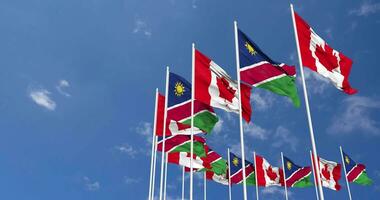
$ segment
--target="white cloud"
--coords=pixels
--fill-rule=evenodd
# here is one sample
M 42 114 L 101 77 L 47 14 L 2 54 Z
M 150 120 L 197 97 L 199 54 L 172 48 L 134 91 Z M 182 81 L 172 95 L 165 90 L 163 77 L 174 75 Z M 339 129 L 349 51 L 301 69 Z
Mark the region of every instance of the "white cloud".
M 125 181 L 126 184 L 136 184 L 141 182 L 141 178 L 137 178 L 125 177 L 124 181 Z
M 330 84 L 329 80 L 314 72 L 308 69 L 304 68 L 304 74 L 308 91 L 314 94 L 323 94 Z M 301 76 L 299 76 L 299 80 L 301 83 Z
M 135 129 L 136 132 L 146 138 L 147 144 L 147 145 L 151 145 L 152 144 L 152 140 L 153 130 L 152 123 L 146 122 L 140 122 L 138 126 Z
M 43 107 L 51 111 L 54 111 L 56 108 L 56 103 L 49 97 L 50 93 L 48 90 L 44 89 L 31 89 L 29 93 L 30 98 L 38 105 Z
M 359 96 L 350 96 L 343 101 L 343 105 L 341 109 L 336 114 L 333 119 L 332 123 L 328 129 L 328 133 L 337 135 L 350 133 L 356 131 L 359 133 L 366 133 L 374 135 L 380 135 L 379 122 L 371 118 L 371 111 L 377 110 L 377 113 L 380 108 L 380 101 L 372 99 L 367 97 Z
M 278 195 L 285 196 L 285 191 L 283 187 L 266 187 L 262 189 L 261 192 L 264 195 Z M 292 195 L 292 194 L 288 189 L 288 197 Z
M 282 126 L 279 126 L 276 130 L 274 136 L 274 143 L 271 145 L 274 147 L 279 148 L 283 146 L 288 146 L 295 152 L 299 141 L 298 141 L 297 137 L 296 137 L 293 135 L 291 133 L 288 129 Z
M 363 1 L 360 6 L 359 8 L 349 11 L 349 14 L 353 14 L 359 16 L 367 16 L 371 14 L 374 14 L 380 11 L 380 3 L 373 3 L 369 1 Z
M 268 137 L 270 133 L 269 131 L 253 123 L 248 123 L 250 124 L 244 124 L 244 133 L 254 138 L 262 140 L 266 140 Z
M 89 191 L 96 191 L 100 189 L 100 183 L 97 181 L 92 181 L 89 177 L 85 176 L 84 178 L 83 176 L 83 180 L 85 185 L 85 189 Z
M 271 108 L 274 103 L 275 99 L 271 93 L 270 91 L 261 91 L 261 89 L 257 89 L 252 93 L 251 98 L 251 102 L 253 102 L 253 110 L 256 111 L 265 111 L 270 108 Z
M 57 91 L 62 95 L 68 97 L 72 96 L 71 95 L 63 90 L 66 88 L 69 88 L 70 86 L 69 82 L 66 80 L 60 80 L 57 86 L 56 87 Z
M 152 36 L 152 32 L 151 31 L 148 27 L 147 23 L 144 21 L 140 19 L 136 19 L 135 21 L 135 25 L 133 31 L 134 34 L 136 34 L 140 33 L 146 36 L 146 37 L 150 37 Z
M 197 4 L 197 0 L 192 0 L 192 8 L 196 9 L 198 7 Z
M 220 118 L 219 119 L 219 120 L 214 127 L 213 130 L 214 133 L 217 134 L 221 133 L 223 126 L 224 121 Z
M 121 153 L 126 154 L 130 157 L 133 158 L 135 158 L 135 156 L 138 152 L 138 151 L 134 149 L 131 145 L 127 144 L 122 144 L 124 145 L 116 146 L 115 149 L 117 150 Z

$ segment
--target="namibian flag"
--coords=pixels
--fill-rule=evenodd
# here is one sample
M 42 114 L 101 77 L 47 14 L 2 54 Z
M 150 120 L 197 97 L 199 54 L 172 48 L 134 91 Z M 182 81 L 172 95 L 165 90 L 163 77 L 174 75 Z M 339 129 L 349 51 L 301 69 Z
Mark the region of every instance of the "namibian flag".
M 294 66 L 289 66 L 283 63 L 278 63 L 274 61 L 261 51 L 261 49 L 240 30 L 238 30 L 238 43 L 239 47 L 240 69 L 241 80 L 255 87 L 266 89 L 271 91 L 279 95 L 288 96 L 296 107 L 300 107 L 300 101 L 299 99 L 295 82 L 296 71 Z
M 239 184 L 243 182 L 243 176 L 242 159 L 234 154 L 230 152 L 230 163 L 228 164 L 230 172 L 230 179 L 232 184 Z M 249 185 L 255 185 L 256 181 L 255 180 L 254 165 L 248 161 L 246 160 L 245 161 L 246 169 L 245 167 L 246 178 L 246 184 Z
M 358 164 L 353 160 L 344 152 L 343 153 L 344 161 L 346 172 L 348 182 L 351 182 L 356 183 L 360 185 L 370 185 L 372 184 L 372 180 L 368 177 L 366 171 L 366 167 L 362 164 Z
M 306 167 L 301 167 L 297 165 L 287 157 L 283 156 L 284 162 L 284 166 L 285 178 L 287 187 L 297 187 L 301 188 L 308 187 L 313 185 L 311 181 L 310 180 L 311 172 L 311 168 L 310 166 Z
M 163 142 L 165 141 L 165 148 L 164 152 L 168 153 L 183 152 L 191 152 L 191 136 L 187 135 L 172 135 L 174 136 L 165 137 L 165 140 L 163 140 L 163 137 L 158 137 L 157 149 L 158 151 L 162 151 Z M 199 157 L 204 157 L 208 154 L 205 148 L 205 139 L 199 136 L 194 136 L 193 146 L 193 150 L 194 154 L 195 155 Z
M 168 100 L 167 117 L 167 121 L 170 122 L 174 121 L 186 125 L 191 125 L 191 91 L 192 87 L 190 83 L 179 75 L 170 72 L 169 77 Z M 198 133 L 201 131 L 209 133 L 213 128 L 218 121 L 218 118 L 214 112 L 212 107 L 202 103 L 198 101 L 194 101 L 194 126 L 199 129 L 194 129 L 194 133 Z

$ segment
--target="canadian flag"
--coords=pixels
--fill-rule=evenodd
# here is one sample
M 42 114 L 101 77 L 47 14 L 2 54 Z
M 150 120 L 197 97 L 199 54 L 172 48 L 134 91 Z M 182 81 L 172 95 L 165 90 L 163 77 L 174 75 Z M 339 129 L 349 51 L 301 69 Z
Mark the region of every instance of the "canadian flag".
M 318 157 L 319 164 L 319 168 L 322 185 L 324 187 L 337 191 L 341 189 L 341 186 L 338 181 L 340 180 L 341 176 L 341 164 L 331 161 L 326 160 L 322 158 Z M 315 168 L 314 161 L 315 160 L 312 160 L 313 164 L 314 169 Z
M 193 168 L 196 169 L 200 169 L 204 168 L 203 165 L 203 160 L 199 157 L 197 155 L 193 154 L 193 159 L 191 159 L 191 153 L 187 152 L 174 152 L 172 153 L 168 153 L 168 162 L 190 168 L 190 162 L 192 162 Z
M 297 32 L 303 65 L 318 73 L 324 77 L 328 79 L 334 84 L 336 88 L 343 91 L 348 94 L 355 94 L 357 90 L 351 87 L 349 83 L 348 79 L 351 69 L 352 64 L 352 60 L 336 50 L 332 48 L 318 35 L 314 31 L 295 11 L 294 13 Z
M 283 169 L 277 167 L 273 167 L 273 166 L 269 164 L 269 162 L 262 157 L 258 155 L 257 154 L 255 160 L 256 170 L 256 174 L 257 178 L 258 186 L 262 186 L 266 187 L 271 186 L 283 186 L 284 184 L 284 180 Z
M 320 171 L 322 184 L 325 187 L 329 188 L 333 190 L 339 190 L 342 188 L 341 187 L 338 182 L 341 177 L 341 165 L 335 162 L 326 160 L 321 158 L 319 158 Z
M 195 50 L 195 99 L 213 107 L 219 108 L 229 112 L 239 113 L 239 106 L 238 83 L 229 76 L 223 69 L 210 59 L 197 50 Z M 249 123 L 251 116 L 251 112 L 250 99 L 251 87 L 244 84 L 240 84 L 241 88 L 242 98 L 242 113 L 245 120 Z

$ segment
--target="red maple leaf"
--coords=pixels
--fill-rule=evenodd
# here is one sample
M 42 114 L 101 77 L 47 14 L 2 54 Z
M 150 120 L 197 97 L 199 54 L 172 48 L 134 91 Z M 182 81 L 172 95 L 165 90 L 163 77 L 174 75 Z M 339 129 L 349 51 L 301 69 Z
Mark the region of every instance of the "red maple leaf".
M 271 180 L 275 181 L 277 177 L 277 173 L 273 171 L 272 166 L 268 166 L 270 167 L 266 170 L 267 175 Z
M 328 169 L 328 165 L 326 164 L 324 164 L 324 167 L 321 172 L 324 177 L 329 180 L 330 180 L 330 173 Z
M 219 78 L 217 79 L 217 83 L 219 90 L 219 96 L 223 98 L 232 103 L 232 101 L 235 96 L 236 90 L 231 87 L 229 82 L 224 78 Z

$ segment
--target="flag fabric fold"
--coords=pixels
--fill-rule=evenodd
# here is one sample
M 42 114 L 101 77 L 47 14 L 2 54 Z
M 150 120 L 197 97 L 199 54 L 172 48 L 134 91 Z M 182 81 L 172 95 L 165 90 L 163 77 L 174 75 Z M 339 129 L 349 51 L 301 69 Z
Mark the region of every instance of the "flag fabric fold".
M 353 160 L 344 152 L 343 153 L 344 163 L 345 165 L 347 177 L 348 182 L 356 183 L 357 184 L 366 186 L 367 185 L 372 185 L 373 181 L 369 178 L 366 172 L 366 168 L 365 165 L 361 164 L 358 164 Z
M 288 187 L 294 187 L 303 188 L 313 186 L 313 185 L 310 179 L 311 175 L 311 168 L 310 166 L 306 167 L 301 167 L 297 165 L 287 157 L 283 156 L 284 162 L 284 170 L 286 185 Z
M 238 85 L 237 81 L 233 80 L 222 68 L 209 58 L 196 49 L 195 52 L 195 99 L 213 107 L 222 109 L 228 112 L 239 113 L 239 104 Z M 250 99 L 251 87 L 241 86 L 242 96 L 242 111 L 244 119 L 249 123 L 251 116 L 251 112 Z
M 240 61 L 240 70 L 241 80 L 252 86 L 260 88 L 266 89 L 276 94 L 289 97 L 295 106 L 299 108 L 300 103 L 295 82 L 296 71 L 294 66 L 289 66 L 283 63 L 279 63 L 274 61 L 270 58 L 246 35 L 240 30 L 238 30 L 239 55 Z
M 165 148 L 164 152 L 168 153 L 179 152 L 190 152 L 191 150 L 190 145 L 191 147 L 191 136 L 187 135 L 175 135 L 173 136 L 169 136 L 165 138 Z M 199 136 L 194 136 L 194 140 L 193 147 L 194 154 L 200 157 L 205 157 L 207 153 L 205 147 L 205 139 Z M 164 143 L 163 137 L 158 136 L 158 140 L 157 145 L 157 149 L 158 151 L 162 151 L 163 141 Z
M 349 81 L 348 81 L 352 65 L 352 60 L 336 50 L 332 48 L 309 26 L 307 22 L 300 17 L 295 11 L 294 13 L 295 17 L 296 29 L 298 37 L 299 43 L 299 47 L 301 54 L 303 65 L 316 72 L 322 76 L 330 80 L 331 83 L 338 89 L 350 95 L 354 94 L 358 91 L 351 87 Z

